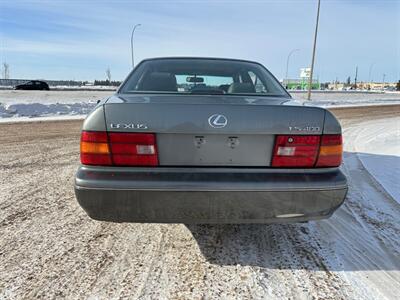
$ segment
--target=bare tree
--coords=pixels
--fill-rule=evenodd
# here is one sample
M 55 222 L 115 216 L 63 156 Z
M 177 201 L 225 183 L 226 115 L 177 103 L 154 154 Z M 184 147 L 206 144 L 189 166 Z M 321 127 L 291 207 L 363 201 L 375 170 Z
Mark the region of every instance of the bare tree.
M 10 71 L 9 64 L 5 62 L 4 61 L 2 71 L 2 75 L 3 79 L 8 79 L 10 78 L 9 73 L 10 75 Z
M 111 80 L 111 76 L 112 78 L 110 68 L 109 66 L 106 70 L 106 75 L 107 79 L 109 82 L 110 84 Z

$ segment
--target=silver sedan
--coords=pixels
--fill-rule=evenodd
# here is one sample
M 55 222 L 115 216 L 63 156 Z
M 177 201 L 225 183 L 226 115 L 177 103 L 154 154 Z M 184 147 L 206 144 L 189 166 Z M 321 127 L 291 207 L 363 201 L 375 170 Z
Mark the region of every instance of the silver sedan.
M 241 60 L 206 58 L 157 58 L 142 61 L 132 72 L 113 96 L 100 102 L 84 121 L 81 138 L 81 164 L 76 175 L 75 190 L 78 201 L 91 218 L 98 220 L 121 222 L 237 223 L 301 222 L 329 217 L 344 201 L 347 191 L 347 182 L 339 167 L 342 160 L 342 143 L 341 126 L 333 115 L 323 108 L 302 106 L 296 103 L 269 71 L 259 63 Z

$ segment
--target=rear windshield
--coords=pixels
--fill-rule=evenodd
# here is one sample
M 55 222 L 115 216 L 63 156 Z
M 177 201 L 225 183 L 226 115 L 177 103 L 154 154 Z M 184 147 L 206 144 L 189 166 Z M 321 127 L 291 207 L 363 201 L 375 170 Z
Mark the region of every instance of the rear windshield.
M 289 96 L 276 79 L 262 66 L 254 63 L 237 61 L 206 59 L 161 59 L 159 60 L 151 60 L 142 62 L 130 76 L 121 88 L 120 93 L 140 93 L 144 92 L 155 93 L 201 94 L 240 94 L 272 96 Z

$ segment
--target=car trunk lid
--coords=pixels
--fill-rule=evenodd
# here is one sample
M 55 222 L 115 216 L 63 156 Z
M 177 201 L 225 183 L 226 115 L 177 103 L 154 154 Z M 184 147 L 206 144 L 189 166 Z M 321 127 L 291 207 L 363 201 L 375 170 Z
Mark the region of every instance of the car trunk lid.
M 143 95 L 137 96 L 114 97 L 105 104 L 105 115 L 108 132 L 149 132 L 156 133 L 159 161 L 159 165 L 170 166 L 246 166 L 261 167 L 270 166 L 276 134 L 321 134 L 324 120 L 324 110 L 319 108 L 299 106 L 281 105 L 289 99 L 275 98 L 240 97 L 206 96 L 183 96 L 179 95 L 155 96 Z

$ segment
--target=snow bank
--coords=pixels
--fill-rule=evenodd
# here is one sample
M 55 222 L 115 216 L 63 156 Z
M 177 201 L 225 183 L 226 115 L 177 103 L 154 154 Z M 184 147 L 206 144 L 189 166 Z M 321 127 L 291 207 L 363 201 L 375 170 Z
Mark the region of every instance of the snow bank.
M 50 117 L 55 118 L 61 116 L 65 118 L 70 115 L 72 119 L 79 115 L 83 117 L 94 107 L 97 100 L 103 99 L 113 94 L 113 91 L 38 91 L 0 90 L 0 121 L 18 121 L 22 118 L 29 118 Z M 359 106 L 371 105 L 394 104 L 400 104 L 400 94 L 372 93 L 327 93 L 319 92 L 312 95 L 312 101 L 305 101 L 306 93 L 294 93 L 292 97 L 305 105 L 328 107 Z
M 107 91 L 34 91 L 0 90 L 0 122 L 19 121 L 29 118 L 55 118 L 59 117 L 64 119 L 68 117 L 73 118 L 77 116 L 83 117 L 88 114 L 98 101 L 107 97 L 113 94 L 113 92 Z
M 358 155 L 359 156 L 364 166 L 368 171 L 384 188 L 400 205 L 400 182 L 399 184 L 400 176 L 400 157 L 393 155 L 370 155 L 363 153 Z
M 46 91 L 35 91 L 13 90 L 0 90 L 0 103 L 4 105 L 18 104 L 37 103 L 44 104 L 67 103 L 95 102 L 96 101 L 110 96 L 114 93 L 111 91 L 52 91 L 54 90 Z
M 386 100 L 378 99 L 372 100 L 361 100 L 357 101 L 353 100 L 333 100 L 323 101 L 319 100 L 307 101 L 302 101 L 303 105 L 310 106 L 315 106 L 329 108 L 337 107 L 335 108 L 344 107 L 366 106 L 381 105 L 383 105 L 400 104 L 400 99 L 384 99 Z
M 316 91 L 318 92 L 313 92 L 311 101 L 306 101 L 307 93 L 303 92 L 292 92 L 292 97 L 307 106 L 334 107 L 363 106 L 370 105 L 395 104 L 400 104 L 400 93 L 386 92 L 385 93 L 379 92 L 348 92 Z
M 0 104 L 0 119 L 9 119 L 7 120 L 23 117 L 27 117 L 32 118 L 36 117 L 57 116 L 67 116 L 86 115 L 93 109 L 97 102 L 80 102 L 78 103 L 56 103 L 52 104 L 30 103 L 26 103 L 14 104 L 8 105 Z
M 400 202 L 400 117 L 392 118 L 363 122 L 363 126 L 359 126 L 362 128 L 358 134 L 354 144 L 357 151 L 358 155 L 364 166 L 368 171 L 399 204 Z

